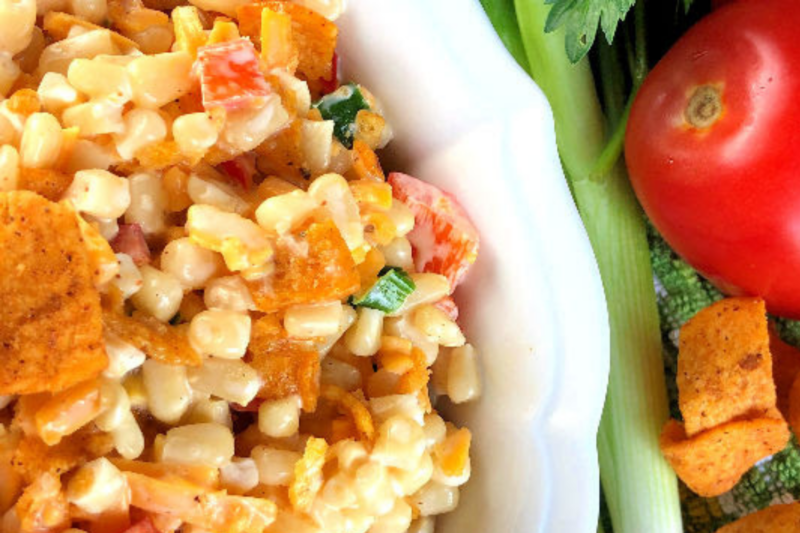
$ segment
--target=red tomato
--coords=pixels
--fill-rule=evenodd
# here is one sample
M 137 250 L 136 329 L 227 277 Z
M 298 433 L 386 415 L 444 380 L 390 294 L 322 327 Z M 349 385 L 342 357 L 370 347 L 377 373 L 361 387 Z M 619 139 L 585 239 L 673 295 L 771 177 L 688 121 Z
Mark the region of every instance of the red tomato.
M 450 280 L 451 291 L 464 279 L 469 269 L 476 260 L 479 246 L 479 234 L 464 210 L 453 196 L 429 184 L 408 175 L 394 172 L 390 174 L 387 181 L 392 185 L 394 196 L 406 204 L 415 215 L 415 227 L 407 236 L 413 248 L 416 268 L 421 272 L 430 272 L 443 275 Z
M 632 184 L 647 214 L 673 249 L 726 293 L 762 296 L 773 313 L 800 319 L 800 108 L 795 101 L 800 92 L 800 39 L 796 38 L 800 22 L 800 3 L 795 0 L 736 1 L 709 15 L 684 35 L 650 73 L 635 100 L 627 130 L 625 152 Z
M 203 104 L 206 109 L 221 106 L 231 109 L 235 109 L 248 106 L 256 99 L 266 97 L 272 92 L 261 71 L 258 53 L 248 39 L 244 38 L 201 47 L 198 51 L 198 62 Z

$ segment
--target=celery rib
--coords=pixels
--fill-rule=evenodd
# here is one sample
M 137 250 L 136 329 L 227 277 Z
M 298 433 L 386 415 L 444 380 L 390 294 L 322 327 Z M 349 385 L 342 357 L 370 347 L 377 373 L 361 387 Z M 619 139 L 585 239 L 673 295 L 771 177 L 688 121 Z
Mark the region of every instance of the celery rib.
M 545 34 L 544 25 L 549 8 L 540 0 L 515 0 L 518 20 L 532 75 L 547 96 L 553 110 L 561 159 L 598 262 L 607 298 L 611 331 L 611 369 L 608 392 L 598 437 L 598 450 L 602 482 L 615 533 L 681 533 L 682 521 L 676 477 L 660 453 L 658 439 L 661 428 L 669 416 L 657 309 L 644 218 L 629 185 L 624 165 L 619 162 L 609 168 L 603 176 L 593 176 L 593 171 L 606 145 L 605 122 L 590 69 L 585 59 L 573 66 L 564 52 L 562 32 Z

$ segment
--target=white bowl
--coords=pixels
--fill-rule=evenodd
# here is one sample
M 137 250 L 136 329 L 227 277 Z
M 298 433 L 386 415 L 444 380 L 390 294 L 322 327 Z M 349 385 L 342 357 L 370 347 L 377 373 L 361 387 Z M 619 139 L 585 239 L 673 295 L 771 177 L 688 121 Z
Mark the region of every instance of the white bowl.
M 477 0 L 350 0 L 340 23 L 340 54 L 346 78 L 360 81 L 378 97 L 395 132 L 388 168 L 407 172 L 455 194 L 471 216 L 482 235 L 480 258 L 457 295 L 466 334 L 481 352 L 486 392 L 480 402 L 464 407 L 443 406 L 448 415 L 471 428 L 474 436 L 473 478 L 462 491 L 459 510 L 439 520 L 438 533 L 584 533 L 596 532 L 599 482 L 595 441 L 607 381 L 609 337 L 604 295 L 593 255 L 562 173 L 556 148 L 551 113 L 544 96 L 501 46 Z

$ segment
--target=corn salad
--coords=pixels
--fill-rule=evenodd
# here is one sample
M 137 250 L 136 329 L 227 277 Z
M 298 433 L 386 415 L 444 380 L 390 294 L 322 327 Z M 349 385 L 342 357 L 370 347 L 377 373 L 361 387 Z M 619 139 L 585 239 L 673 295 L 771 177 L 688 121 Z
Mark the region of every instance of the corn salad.
M 434 408 L 439 398 L 457 404 L 477 399 L 481 392 L 477 352 L 460 329 L 453 292 L 477 257 L 478 233 L 453 197 L 406 174 L 384 174 L 376 154 L 393 136 L 378 100 L 360 84 L 338 82 L 336 44 L 342 0 L 0 0 L 0 287 L 0 531 L 7 533 L 92 533 L 431 532 L 437 515 L 453 511 L 470 473 L 471 432 L 444 420 Z

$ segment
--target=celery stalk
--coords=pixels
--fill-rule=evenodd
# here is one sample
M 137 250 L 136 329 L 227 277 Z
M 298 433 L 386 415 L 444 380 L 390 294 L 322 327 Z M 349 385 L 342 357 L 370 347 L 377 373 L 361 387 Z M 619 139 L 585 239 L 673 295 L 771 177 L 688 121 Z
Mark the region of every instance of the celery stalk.
M 560 32 L 545 34 L 544 26 L 549 8 L 542 0 L 515 0 L 518 21 L 532 76 L 547 96 L 553 110 L 560 155 L 579 210 L 596 255 L 607 298 L 611 332 L 611 368 L 608 391 L 598 437 L 598 448 L 602 482 L 615 533 L 680 533 L 682 529 L 680 503 L 675 475 L 660 453 L 658 439 L 661 428 L 668 418 L 668 407 L 657 309 L 643 215 L 632 192 L 622 162 L 612 166 L 605 175 L 596 176 L 593 171 L 607 141 L 605 119 L 598 98 L 591 70 L 585 59 L 573 66 L 564 50 L 564 35 Z

